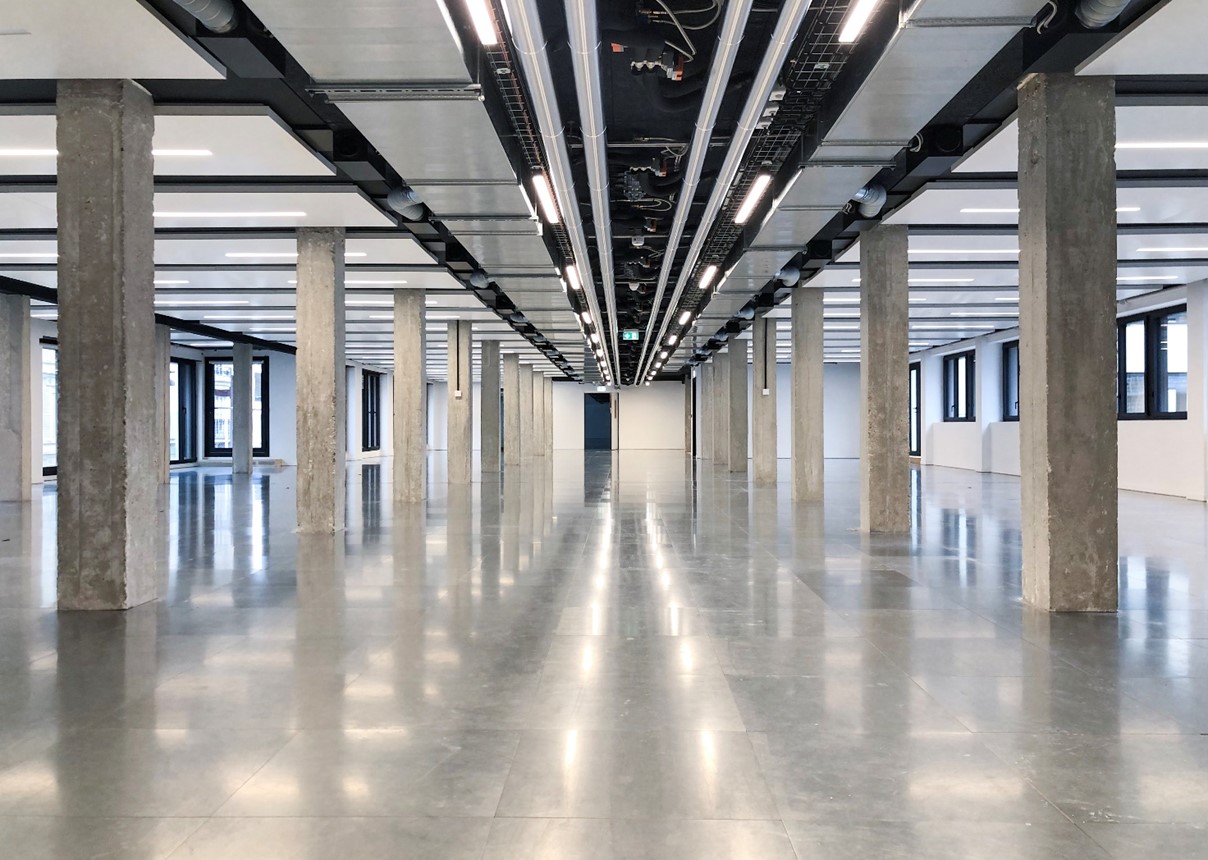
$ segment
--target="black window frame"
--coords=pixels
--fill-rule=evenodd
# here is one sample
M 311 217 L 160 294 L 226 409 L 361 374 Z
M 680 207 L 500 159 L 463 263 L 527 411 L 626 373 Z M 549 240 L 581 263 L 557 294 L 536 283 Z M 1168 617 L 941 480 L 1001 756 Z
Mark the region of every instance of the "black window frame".
M 911 411 L 909 418 L 910 426 L 908 435 L 909 457 L 921 457 L 922 439 L 922 362 L 910 362 L 908 370 L 908 374 L 912 377 L 910 385 L 917 408 Z M 909 439 L 912 435 L 916 445 L 909 446 Z
M 1010 363 L 1008 359 L 1010 354 L 1014 352 L 1015 360 L 1015 387 L 1016 397 L 1020 397 L 1021 387 L 1021 361 L 1020 340 L 1003 342 L 1001 355 L 1002 373 L 1001 389 L 1002 397 L 1002 420 L 1006 422 L 1018 422 L 1020 418 L 1020 402 L 1017 398 L 1012 405 L 1009 399 L 1010 383 Z
M 362 452 L 381 451 L 381 382 L 383 374 L 374 371 L 362 370 L 361 412 Z
M 233 356 L 209 356 L 205 358 L 204 372 L 204 400 L 203 404 L 205 456 L 209 458 L 231 457 L 233 452 L 231 448 L 217 448 L 214 443 L 214 382 L 213 365 L 220 363 L 233 363 Z M 253 356 L 253 364 L 262 364 L 261 379 L 261 437 L 262 445 L 253 448 L 253 457 L 268 457 L 270 449 L 270 393 L 269 360 L 267 356 Z
M 943 356 L 942 374 L 943 396 L 943 421 L 951 423 L 976 422 L 976 350 L 968 350 Z M 967 400 L 967 414 L 959 416 L 953 414 L 954 407 L 952 386 L 950 384 L 950 378 L 961 359 L 967 359 L 965 368 Z
M 198 389 L 197 382 L 198 364 L 195 360 L 177 357 L 170 357 L 170 365 L 175 364 L 178 369 L 177 377 L 180 385 L 178 396 L 178 426 L 180 430 L 180 449 L 183 456 L 170 460 L 170 465 L 180 465 L 198 462 L 197 427 L 194 415 Z
M 1157 389 L 1158 359 L 1160 348 L 1160 331 L 1163 320 L 1174 315 L 1187 313 L 1187 304 L 1164 307 L 1117 319 L 1117 418 L 1122 421 L 1143 420 L 1187 420 L 1187 411 L 1164 412 L 1158 410 L 1158 393 Z M 1126 327 L 1137 322 L 1144 322 L 1144 347 L 1145 358 L 1144 381 L 1144 411 L 1134 413 L 1126 411 L 1126 364 L 1127 360 Z

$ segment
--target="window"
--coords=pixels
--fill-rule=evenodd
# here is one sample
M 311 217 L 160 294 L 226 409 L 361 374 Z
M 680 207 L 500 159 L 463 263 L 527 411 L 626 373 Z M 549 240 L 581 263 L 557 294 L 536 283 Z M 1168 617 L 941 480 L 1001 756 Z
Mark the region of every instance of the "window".
M 944 408 L 944 421 L 975 421 L 975 354 L 972 351 L 943 357 Z
M 1019 340 L 1002 344 L 1002 392 L 1003 396 L 1002 409 L 1002 416 L 1004 421 L 1019 421 L 1019 408 L 1020 374 L 1020 349 Z
M 1167 308 L 1120 320 L 1118 332 L 1118 410 L 1121 419 L 1137 419 L 1186 418 L 1189 351 L 1186 306 L 1175 308 Z
M 196 426 L 193 418 L 196 401 L 196 362 L 173 358 L 170 363 L 168 416 L 169 422 L 169 456 L 172 465 L 197 461 Z
M 231 456 L 233 441 L 233 359 L 206 359 L 205 399 L 205 453 L 207 457 Z M 268 361 L 266 357 L 253 358 L 252 423 L 253 456 L 266 457 L 269 453 Z
M 52 340 L 42 340 L 41 345 L 42 413 L 42 471 L 44 475 L 57 475 L 57 358 L 58 354 L 57 343 Z
M 362 450 L 367 451 L 379 451 L 381 444 L 380 400 L 381 384 L 381 374 L 369 371 L 362 371 Z
M 921 364 L 914 363 L 909 366 L 909 375 L 910 379 L 909 388 L 910 413 L 909 432 L 909 456 L 921 456 Z

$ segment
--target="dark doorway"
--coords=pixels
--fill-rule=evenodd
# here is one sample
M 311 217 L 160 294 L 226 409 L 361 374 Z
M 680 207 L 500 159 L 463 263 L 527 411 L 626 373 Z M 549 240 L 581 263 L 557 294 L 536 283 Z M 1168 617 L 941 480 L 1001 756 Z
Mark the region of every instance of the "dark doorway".
M 584 449 L 589 450 L 611 450 L 611 424 L 610 395 L 605 393 L 586 393 L 584 403 Z

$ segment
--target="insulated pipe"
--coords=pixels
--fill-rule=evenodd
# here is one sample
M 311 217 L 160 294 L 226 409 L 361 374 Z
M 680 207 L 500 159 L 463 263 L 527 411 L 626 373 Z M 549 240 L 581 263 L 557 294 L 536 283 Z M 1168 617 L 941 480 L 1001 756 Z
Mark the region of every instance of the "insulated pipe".
M 888 199 L 887 189 L 879 185 L 873 184 L 862 188 L 853 195 L 852 200 L 859 204 L 859 212 L 866 218 L 875 218 L 881 211 Z
M 231 0 L 174 0 L 177 4 L 195 18 L 208 29 L 217 33 L 225 33 L 231 31 L 237 25 L 237 14 Z
M 1076 9 L 1076 16 L 1083 25 L 1090 29 L 1099 29 L 1109 24 L 1121 15 L 1132 0 L 1080 0 Z
M 596 0 L 567 0 L 565 6 L 575 79 L 595 230 L 600 279 L 604 291 L 609 323 L 608 335 L 601 331 L 601 337 L 610 336 L 613 354 L 619 358 L 612 236 L 606 149 L 606 134 L 601 99 L 601 74 L 599 62 L 600 42 Z
M 756 77 L 720 171 L 692 242 L 669 306 L 670 312 L 664 316 L 657 340 L 661 343 L 679 300 L 694 269 L 713 222 L 722 206 L 740 169 L 742 160 L 790 49 L 812 0 L 787 0 L 784 6 Z
M 589 309 L 598 328 L 602 328 L 602 318 L 595 290 L 585 236 L 582 228 L 562 122 L 556 100 L 546 45 L 535 0 L 506 0 L 507 16 L 522 68 L 534 101 L 538 128 L 544 141 L 551 174 L 550 179 L 563 221 L 570 237 L 577 271 Z M 605 360 L 602 368 L 613 382 L 617 382 L 605 351 Z
M 717 116 L 728 85 L 739 46 L 754 0 L 729 0 L 724 20 L 718 34 L 718 43 L 690 149 L 674 220 L 671 227 L 638 365 L 639 373 L 635 383 L 642 378 L 641 370 L 652 347 L 657 348 L 662 338 L 652 342 L 651 337 L 682 236 L 685 230 L 708 150 Z

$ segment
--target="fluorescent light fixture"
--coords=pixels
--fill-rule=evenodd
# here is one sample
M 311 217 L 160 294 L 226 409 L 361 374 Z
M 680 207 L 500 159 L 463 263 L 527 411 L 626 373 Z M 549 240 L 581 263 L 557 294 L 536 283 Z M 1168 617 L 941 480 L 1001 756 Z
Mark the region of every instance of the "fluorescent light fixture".
M 1178 276 L 1169 276 L 1165 275 L 1157 276 L 1126 276 L 1117 276 L 1117 282 L 1138 282 L 1142 281 L 1157 282 L 1170 282 L 1178 280 Z
M 849 12 L 848 16 L 841 29 L 838 40 L 842 44 L 852 44 L 859 38 L 871 17 L 877 5 L 878 0 L 857 0 Z
M 995 312 L 973 311 L 951 311 L 949 315 L 955 317 L 977 317 L 990 315 L 993 316 L 1018 316 L 1018 312 L 1006 309 Z
M 345 281 L 345 285 L 405 285 L 409 282 L 405 280 L 364 280 L 350 279 Z
M 1154 247 L 1152 248 L 1138 248 L 1137 253 L 1208 253 L 1208 247 L 1172 247 L 1168 248 Z
M 677 337 L 674 333 L 668 336 L 667 342 L 669 346 L 673 346 L 677 341 Z
M 369 306 L 384 307 L 389 306 L 393 303 L 388 300 L 364 300 L 350 299 L 346 301 L 346 305 L 353 306 Z
M 766 192 L 772 178 L 770 174 L 760 173 L 753 181 L 739 209 L 734 218 L 734 222 L 739 225 L 745 225 L 753 213 L 755 207 Z
M 228 252 L 223 255 L 227 258 L 297 258 L 297 252 Z M 345 258 L 360 257 L 368 256 L 366 252 L 345 252 Z
M 659 353 L 660 359 L 665 360 L 668 356 L 668 351 L 664 350 Z
M 293 314 L 273 314 L 240 314 L 240 320 L 294 320 Z M 204 314 L 202 319 L 223 319 L 230 315 L 227 314 Z
M 686 310 L 679 316 L 679 323 L 681 326 L 686 324 L 691 320 L 692 314 L 691 310 Z
M 1115 148 L 1126 150 L 1208 150 L 1208 141 L 1134 141 L 1130 142 L 1118 142 Z
M 962 208 L 960 213 L 965 214 L 1020 214 L 1021 210 L 1018 208 Z M 1141 207 L 1117 207 L 1116 213 L 1135 213 L 1141 211 Z
M 194 219 L 217 218 L 302 218 L 307 217 L 307 213 L 300 211 L 249 211 L 245 212 L 227 211 L 217 211 L 213 212 L 201 211 L 156 211 L 153 216 L 160 218 Z
M 551 224 L 557 224 L 561 221 L 553 193 L 546 176 L 540 172 L 532 176 L 532 181 L 539 203 L 547 221 Z
M 185 285 L 189 284 L 189 280 L 177 279 L 155 279 L 153 282 L 154 285 Z
M 598 334 L 593 331 L 590 335 L 590 340 L 594 343 L 599 343 L 600 339 Z
M 18 158 L 27 157 L 34 158 L 57 157 L 58 153 L 56 149 L 50 148 L 0 148 L 0 157 L 14 157 Z M 213 155 L 212 151 L 204 149 L 153 149 L 152 154 L 156 157 L 208 157 Z
M 825 304 L 842 304 L 859 303 L 860 299 L 857 297 L 828 297 L 823 300 Z
M 494 46 L 498 44 L 498 37 L 495 29 L 493 17 L 489 8 L 487 0 L 466 0 L 466 7 L 478 39 L 483 46 Z
M 577 291 L 583 291 L 583 286 L 576 268 L 575 265 L 567 265 L 565 272 L 567 280 L 572 288 Z
M 991 324 L 977 324 L 967 323 L 952 324 L 921 322 L 916 323 L 912 322 L 911 329 L 934 329 L 938 330 L 943 329 L 971 330 L 978 329 L 992 330 L 996 327 Z
M 707 290 L 715 279 L 719 271 L 717 265 L 709 265 L 704 270 L 700 278 L 698 286 L 701 291 Z
M 377 319 L 388 320 L 393 319 L 393 314 L 370 314 L 369 317 L 371 319 Z
M 999 297 L 995 297 L 993 301 L 1000 302 L 1011 302 L 1013 303 L 1018 301 L 1017 297 L 1005 297 L 1001 296 Z
M 53 259 L 58 257 L 57 252 L 0 252 L 0 258 L 13 259 Z
M 994 254 L 1017 255 L 1020 253 L 1020 249 L 942 249 L 910 248 L 908 253 L 915 254 L 960 255 L 975 255 Z
M 580 317 L 584 323 L 589 324 L 591 323 L 591 314 L 589 310 L 585 310 L 580 313 Z

